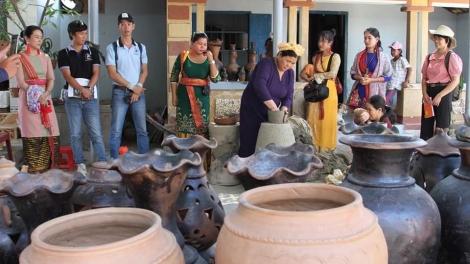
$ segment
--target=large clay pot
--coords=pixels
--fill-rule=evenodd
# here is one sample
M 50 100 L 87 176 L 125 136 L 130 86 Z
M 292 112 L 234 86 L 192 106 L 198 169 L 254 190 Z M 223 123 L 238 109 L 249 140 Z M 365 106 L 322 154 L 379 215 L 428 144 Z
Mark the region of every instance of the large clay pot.
M 368 124 L 361 126 L 356 124 L 355 122 L 351 121 L 339 127 L 339 131 L 346 135 L 353 134 L 400 134 L 400 132 L 397 127 L 393 127 L 390 129 L 383 125 L 379 122 L 372 122 Z
M 163 227 L 171 232 L 175 235 L 177 242 L 183 251 L 185 263 L 204 263 L 199 260 L 199 255 L 195 249 L 189 246 L 185 246 L 183 237 L 177 226 L 176 217 L 176 203 L 189 169 L 194 166 L 199 166 L 202 160 L 199 154 L 191 152 L 187 150 L 183 150 L 176 154 L 169 153 L 160 149 L 155 149 L 146 154 L 137 154 L 133 152 L 129 152 L 112 161 L 108 169 L 115 169 L 119 171 L 134 200 L 136 207 L 150 210 L 158 214 L 162 219 L 162 223 Z
M 120 174 L 116 171 L 103 169 L 92 168 L 86 176 L 87 180 L 87 184 L 78 187 L 74 193 L 71 200 L 74 212 L 82 211 L 90 209 L 109 207 L 134 207 L 134 202 L 130 196 Z
M 216 40 L 210 41 L 208 44 L 208 48 L 213 54 L 216 67 L 218 69 L 219 73 L 220 71 L 223 67 L 223 63 L 219 60 L 219 55 L 223 42 L 223 40 L 217 39 Z
M 20 256 L 21 264 L 45 263 L 52 264 L 87 264 L 91 263 L 108 264 L 121 263 L 160 264 L 183 264 L 184 260 L 182 252 L 172 233 L 162 228 L 162 219 L 152 211 L 134 208 L 101 208 L 77 213 L 52 220 L 39 226 L 33 233 L 31 237 L 32 242 L 30 246 L 26 248 Z
M 262 186 L 286 183 L 305 182 L 312 171 L 323 167 L 321 160 L 312 154 L 307 154 L 303 151 L 296 150 L 297 146 L 295 144 L 284 148 L 290 150 L 280 150 L 260 149 L 250 156 L 245 158 L 241 158 L 237 155 L 231 158 L 226 165 L 227 171 L 231 174 L 238 177 L 242 183 L 243 187 L 248 190 Z
M 470 235 L 470 224 L 469 220 L 470 212 L 470 198 L 469 194 L 470 184 L 470 143 L 466 142 L 462 142 L 451 138 L 448 143 L 453 147 L 458 148 L 461 154 L 461 165 L 447 177 L 436 184 L 430 194 L 438 206 L 441 216 L 442 228 L 441 247 L 439 252 L 438 263 L 445 264 L 470 263 L 468 256 L 470 255 Z
M 451 146 L 447 143 L 450 138 L 447 134 L 447 129 L 445 130 L 437 128 L 437 134 L 433 137 L 427 140 L 428 145 L 417 149 L 417 153 L 413 155 L 413 157 L 410 163 L 410 175 L 416 180 L 416 184 L 430 193 L 431 191 L 437 183 L 452 173 L 452 171 L 460 166 L 460 153 L 458 149 Z
M 228 81 L 236 81 L 238 80 L 238 76 L 239 66 L 236 61 L 237 55 L 238 57 L 236 50 L 235 51 L 236 44 L 230 44 L 231 48 L 231 49 L 229 52 L 229 60 L 230 60 L 226 67 L 226 71 L 228 75 Z
M 188 172 L 177 201 L 176 210 L 177 208 L 177 223 L 179 228 L 185 239 L 185 243 L 193 246 L 199 251 L 203 251 L 209 249 L 217 240 L 225 215 L 224 209 L 218 197 L 218 195 L 212 187 L 208 180 L 202 162 L 200 165 L 191 167 Z M 199 135 L 194 135 L 187 138 L 180 138 L 173 136 L 166 137 L 162 142 L 162 146 L 167 146 L 171 148 L 174 153 L 186 149 L 198 154 L 203 158 L 210 149 L 214 149 L 217 145 L 217 141 L 212 137 L 210 141 Z
M 416 185 L 414 179 L 409 176 L 408 171 L 411 154 L 415 148 L 422 147 L 427 144 L 424 140 L 408 136 L 398 135 L 348 135 L 341 138 L 339 142 L 351 146 L 353 154 L 353 162 L 349 173 L 342 186 L 358 191 L 363 197 L 365 207 L 376 213 L 379 219 L 379 223 L 383 230 L 387 241 L 389 256 L 389 264 L 435 263 L 439 247 L 441 224 L 438 208 L 428 193 Z
M 378 224 L 377 216 L 363 206 L 362 199 L 357 192 L 344 188 L 322 184 L 302 183 L 300 184 L 285 184 L 262 187 L 245 192 L 240 195 L 238 207 L 227 216 L 217 243 L 216 256 L 216 263 L 231 264 L 282 264 L 319 263 L 329 263 L 380 264 L 387 263 L 387 247 L 383 232 Z
M 24 172 L 20 172 L 4 182 L 0 183 L 0 192 L 7 193 L 10 198 L 16 207 L 30 235 L 36 227 L 43 223 L 55 218 L 72 213 L 72 208 L 70 200 L 77 187 L 86 183 L 86 178 L 80 173 L 76 172 L 72 174 L 57 169 L 53 169 L 41 174 L 31 174 Z

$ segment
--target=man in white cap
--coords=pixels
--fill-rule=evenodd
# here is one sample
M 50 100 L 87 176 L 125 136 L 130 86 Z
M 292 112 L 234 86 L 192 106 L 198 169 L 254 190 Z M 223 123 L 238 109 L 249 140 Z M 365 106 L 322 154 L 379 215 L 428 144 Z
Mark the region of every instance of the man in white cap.
M 429 54 L 423 63 L 422 70 L 422 84 L 423 104 L 430 104 L 433 106 L 434 116 L 426 118 L 424 115 L 424 106 L 422 111 L 420 138 L 426 140 L 434 136 L 435 132 L 434 127 L 445 129 L 450 127 L 452 104 L 452 93 L 455 88 L 459 86 L 460 78 L 462 70 L 462 60 L 456 53 L 451 50 L 457 46 L 454 33 L 449 27 L 442 25 L 436 30 L 429 30 L 429 37 L 435 43 L 436 50 Z
M 397 100 L 397 91 L 401 91 L 403 87 L 404 88 L 409 87 L 409 80 L 412 72 L 411 66 L 407 60 L 402 55 L 402 51 L 403 47 L 401 43 L 396 41 L 390 45 L 392 58 L 391 63 L 393 71 L 391 79 L 387 84 L 386 89 L 386 104 L 394 109 L 396 108 Z

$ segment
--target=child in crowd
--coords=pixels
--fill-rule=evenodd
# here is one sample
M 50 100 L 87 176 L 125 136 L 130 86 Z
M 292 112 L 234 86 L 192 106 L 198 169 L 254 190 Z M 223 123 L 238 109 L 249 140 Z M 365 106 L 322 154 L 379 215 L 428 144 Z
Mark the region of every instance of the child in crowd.
M 386 90 L 386 97 L 385 104 L 392 107 L 392 108 L 396 108 L 397 102 L 397 92 L 405 88 L 409 87 L 409 79 L 411 75 L 412 69 L 409 63 L 406 58 L 402 57 L 402 49 L 403 47 L 401 43 L 396 41 L 390 45 L 392 58 L 391 63 L 393 71 L 391 81 L 387 83 Z
M 396 122 L 396 115 L 390 107 L 385 105 L 385 101 L 382 96 L 378 95 L 374 95 L 367 101 L 365 105 L 365 109 L 359 108 L 354 109 L 354 122 L 360 125 L 364 125 L 371 122 L 383 122 L 387 124 L 387 128 L 391 128 Z

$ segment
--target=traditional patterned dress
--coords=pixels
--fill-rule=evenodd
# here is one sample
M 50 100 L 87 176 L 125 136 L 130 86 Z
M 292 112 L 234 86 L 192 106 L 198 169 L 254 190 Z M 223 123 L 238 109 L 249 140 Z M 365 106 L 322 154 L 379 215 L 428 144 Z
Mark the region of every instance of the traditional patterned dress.
M 325 56 L 318 54 L 320 59 L 314 59 L 314 70 L 313 75 L 321 76 L 323 79 L 327 79 L 327 86 L 329 90 L 329 97 L 322 101 L 315 103 L 308 103 L 306 109 L 306 119 L 311 127 L 314 141 L 314 144 L 318 150 L 318 151 L 335 149 L 337 144 L 337 120 L 338 98 L 336 87 L 334 79 L 338 72 L 341 62 L 340 56 L 337 54 Z M 327 72 L 328 63 L 331 56 L 333 56 L 331 61 L 330 70 Z
M 171 73 L 170 82 L 174 82 L 178 83 L 177 92 L 176 123 L 175 129 L 177 137 L 184 138 L 197 134 L 204 135 L 207 139 L 209 136 L 209 132 L 210 96 L 203 94 L 204 85 L 210 85 L 209 80 L 215 83 L 219 81 L 220 77 L 219 73 L 214 77 L 210 76 L 210 63 L 207 59 L 201 63 L 192 62 L 188 55 L 189 52 L 182 52 L 176 59 Z M 205 160 L 206 169 L 210 160 L 210 155 L 206 155 Z M 181 57 L 187 57 L 183 59 L 183 67 L 181 67 Z
M 52 168 L 58 168 L 60 150 L 59 129 L 55 112 L 50 95 L 48 98 L 51 104 L 50 113 L 41 112 L 35 113 L 27 109 L 27 92 L 20 88 L 19 95 L 19 115 L 20 127 L 23 143 L 23 148 L 25 165 L 29 165 L 28 172 L 42 172 Z M 44 90 L 48 80 L 54 80 L 54 74 L 50 58 L 41 52 L 39 55 L 31 56 L 25 53 L 21 53 L 22 59 L 22 70 L 19 71 L 17 76 L 19 85 L 26 83 L 29 89 L 36 85 Z

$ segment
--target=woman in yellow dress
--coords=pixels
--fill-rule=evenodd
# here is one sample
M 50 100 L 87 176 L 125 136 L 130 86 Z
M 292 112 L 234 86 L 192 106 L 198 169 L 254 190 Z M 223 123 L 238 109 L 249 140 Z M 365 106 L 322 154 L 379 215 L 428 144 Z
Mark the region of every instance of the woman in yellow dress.
M 316 79 L 327 80 L 327 86 L 329 90 L 329 94 L 328 98 L 320 102 L 314 103 L 308 103 L 306 110 L 306 118 L 312 129 L 314 144 L 319 152 L 325 150 L 332 150 L 336 148 L 337 140 L 337 113 L 338 99 L 335 81 L 341 62 L 340 56 L 336 53 L 332 53 L 331 49 L 336 31 L 332 30 L 330 31 L 322 31 L 319 35 L 318 43 L 319 51 L 312 59 L 313 60 L 314 72 L 312 79 Z

